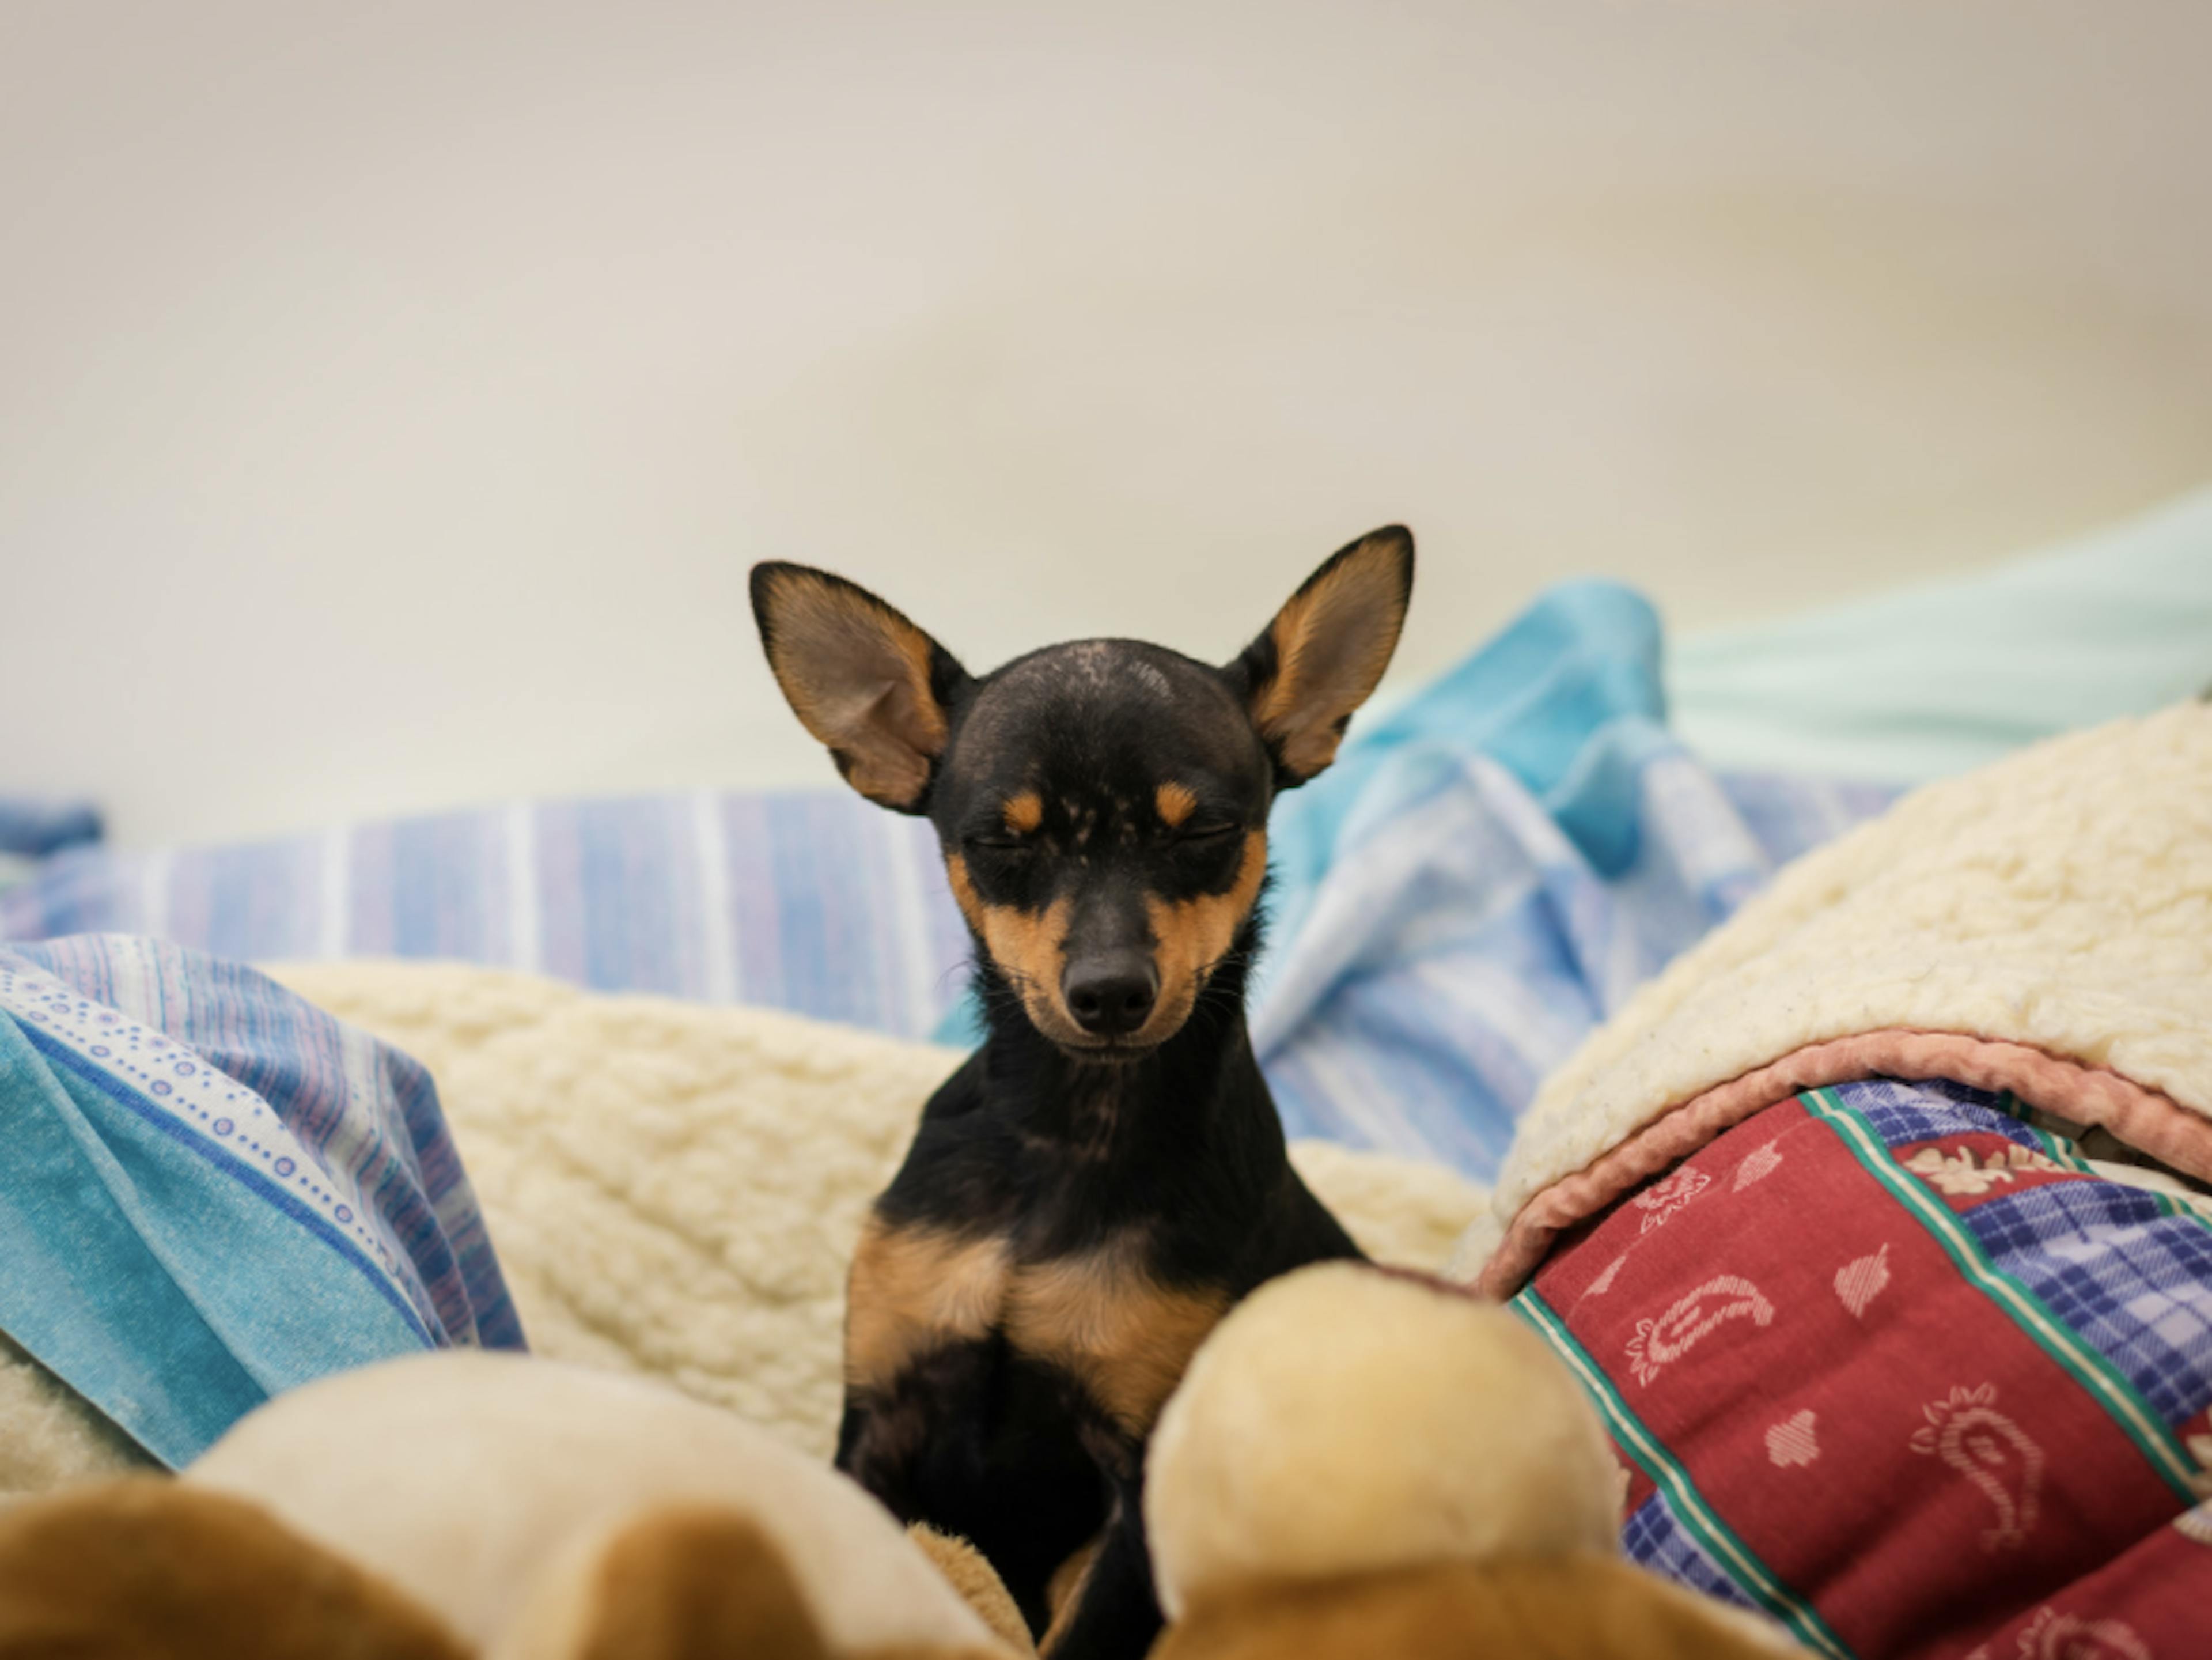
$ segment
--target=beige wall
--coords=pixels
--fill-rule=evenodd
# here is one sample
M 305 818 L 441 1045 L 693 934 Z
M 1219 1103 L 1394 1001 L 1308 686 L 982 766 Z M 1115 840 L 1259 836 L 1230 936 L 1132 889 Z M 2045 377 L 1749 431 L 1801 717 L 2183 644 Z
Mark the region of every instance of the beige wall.
M 2212 7 L 2195 0 L 1451 0 L 1428 4 L 337 4 L 0 0 L 0 609 L 15 714 L 0 730 L 0 785 L 94 792 L 130 842 L 223 836 L 525 793 L 827 778 L 759 669 L 742 594 L 746 564 L 765 556 L 829 562 L 880 587 L 976 664 L 1067 634 L 1140 631 L 1208 655 L 1231 651 L 1316 559 L 1372 522 L 1402 517 L 1423 536 L 1423 578 L 1401 668 L 1436 669 L 1554 577 L 1602 569 L 1645 584 L 1683 626 L 1778 613 L 2062 535 L 2212 477 Z

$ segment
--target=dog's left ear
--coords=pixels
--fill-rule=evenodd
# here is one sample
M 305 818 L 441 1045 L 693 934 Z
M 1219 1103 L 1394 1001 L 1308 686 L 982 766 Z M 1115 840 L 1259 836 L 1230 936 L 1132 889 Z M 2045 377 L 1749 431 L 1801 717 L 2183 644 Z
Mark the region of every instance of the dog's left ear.
M 767 562 L 752 569 L 750 593 L 769 664 L 793 709 L 806 729 L 829 749 L 842 775 L 860 794 L 902 812 L 921 812 L 950 732 L 949 700 L 968 677 L 957 661 L 920 628 L 874 594 L 835 575 L 794 564 Z
M 1263 633 L 1227 669 L 1274 762 L 1280 787 L 1304 783 L 1331 764 L 1351 715 L 1376 688 L 1395 650 L 1410 599 L 1414 559 L 1413 535 L 1401 526 L 1380 528 L 1340 550 L 1309 577 Z

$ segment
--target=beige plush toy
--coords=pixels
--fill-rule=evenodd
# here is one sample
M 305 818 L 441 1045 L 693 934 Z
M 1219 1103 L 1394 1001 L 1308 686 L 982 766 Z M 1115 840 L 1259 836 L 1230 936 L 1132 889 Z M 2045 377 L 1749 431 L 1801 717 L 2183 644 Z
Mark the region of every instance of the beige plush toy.
M 908 1535 L 860 1489 L 758 1427 L 650 1382 L 539 1360 L 465 1353 L 414 1358 L 322 1381 L 253 1413 L 179 1480 L 145 1477 L 79 1488 L 0 1511 L 0 1660 L 1006 1660 L 1030 1652 L 1018 1615 L 988 1566 L 957 1541 Z M 1768 1660 L 1800 1652 L 1767 1627 L 1630 1566 L 1617 1554 L 1618 1472 L 1604 1434 L 1570 1377 L 1514 1317 L 1439 1281 L 1341 1262 L 1300 1270 L 1249 1297 L 1207 1338 L 1161 1420 L 1151 1447 L 1146 1505 L 1158 1584 L 1170 1621 L 1152 1660 Z
M 1261 1657 L 1413 1660 L 1766 1660 L 1802 1652 L 1768 1627 L 1633 1567 L 1618 1554 L 1619 1469 L 1597 1420 L 1558 1361 L 1511 1315 L 1439 1282 L 1350 1263 L 1310 1267 L 1265 1286 L 1239 1306 L 1200 1348 L 1151 1443 L 1146 1505 L 1158 1589 L 1170 1623 L 1151 1660 L 1261 1660 Z
M 952 1541 L 913 1539 L 852 1483 L 745 1421 L 642 1379 L 471 1351 L 417 1357 L 339 1376 L 295 1392 L 248 1416 L 180 1479 L 136 1478 L 69 1491 L 0 1512 L 0 1657 L 200 1660 L 662 1660 L 740 1654 L 768 1660 L 997 1660 L 1027 1650 L 1017 1613 L 987 1567 Z

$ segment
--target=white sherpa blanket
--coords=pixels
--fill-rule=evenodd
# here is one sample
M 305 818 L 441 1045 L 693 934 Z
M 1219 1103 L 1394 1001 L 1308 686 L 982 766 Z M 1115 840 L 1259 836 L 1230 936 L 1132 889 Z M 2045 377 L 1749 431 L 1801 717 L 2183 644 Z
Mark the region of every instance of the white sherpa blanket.
M 1547 1083 L 1522 1124 L 1488 1211 L 1461 1243 L 1452 1269 L 1495 1295 L 1510 1294 L 1541 1258 L 1551 1238 L 1762 1106 L 1808 1088 L 1865 1076 L 1942 1077 L 2003 1090 L 2073 1124 L 2095 1126 L 2192 1177 L 2212 1180 L 2212 706 L 2190 704 L 2038 745 L 1973 774 L 1927 787 L 1846 837 L 1801 860 L 1729 922 L 1645 986 Z
M 659 1376 L 828 1456 L 839 1410 L 844 1273 L 868 1202 L 893 1173 L 924 1099 L 958 1062 L 958 1054 L 772 1012 L 586 993 L 532 976 L 457 965 L 362 962 L 280 967 L 275 975 L 305 997 L 410 1053 L 431 1069 L 534 1350 L 557 1358 Z M 1309 1141 L 1292 1149 L 1299 1171 L 1367 1250 L 1384 1260 L 1434 1269 L 1480 1207 L 1481 1192 L 1446 1170 Z M 0 1351 L 0 1493 L 41 1489 L 112 1468 L 126 1454 L 21 1359 Z

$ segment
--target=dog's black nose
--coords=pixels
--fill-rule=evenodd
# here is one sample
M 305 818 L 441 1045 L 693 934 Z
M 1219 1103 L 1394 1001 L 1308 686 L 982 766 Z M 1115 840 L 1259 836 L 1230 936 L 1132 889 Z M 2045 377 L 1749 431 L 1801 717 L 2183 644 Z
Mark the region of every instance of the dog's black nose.
M 1068 1008 L 1085 1032 L 1105 1037 L 1123 1036 L 1142 1026 L 1153 1008 L 1158 989 L 1158 973 L 1147 958 L 1136 952 L 1110 952 L 1072 960 L 1064 976 L 1062 989 Z

